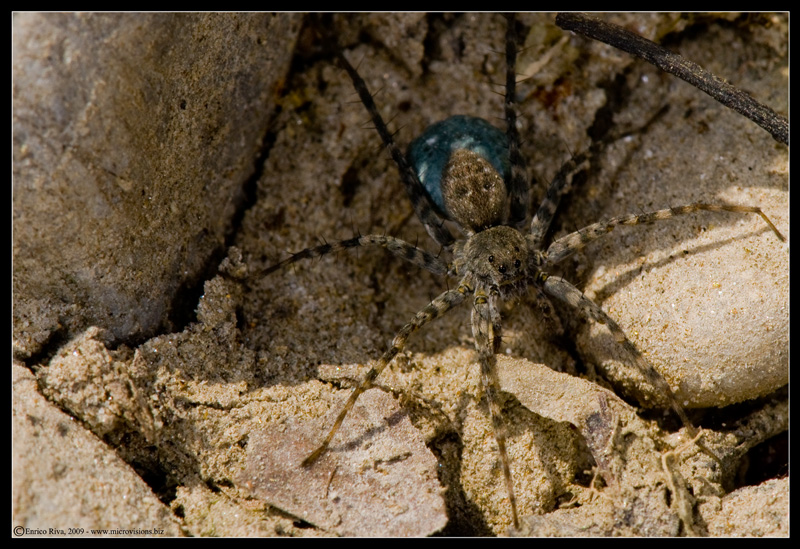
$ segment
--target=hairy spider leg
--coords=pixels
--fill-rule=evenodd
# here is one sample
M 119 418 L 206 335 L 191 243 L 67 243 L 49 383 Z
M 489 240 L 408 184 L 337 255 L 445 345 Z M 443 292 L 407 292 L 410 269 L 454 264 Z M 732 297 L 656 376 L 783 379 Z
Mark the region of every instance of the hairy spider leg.
M 658 210 L 639 214 L 624 215 L 590 225 L 556 240 L 547 248 L 547 264 L 557 264 L 584 247 L 589 243 L 609 233 L 616 227 L 622 225 L 629 225 L 650 224 L 660 220 L 670 219 L 677 216 L 689 214 L 701 211 L 747 213 L 753 213 L 758 214 L 775 234 L 780 241 L 786 241 L 784 237 L 759 207 L 719 204 L 696 203 L 687 205 Z
M 586 150 L 572 157 L 561 166 L 551 182 L 541 203 L 531 222 L 530 231 L 532 248 L 538 250 L 544 249 L 544 242 L 546 234 L 554 218 L 562 196 L 569 192 L 571 180 L 570 176 L 582 165 L 597 155 L 610 144 L 631 135 L 645 131 L 648 127 L 662 116 L 669 109 L 665 107 L 657 112 L 639 128 L 629 130 L 617 133 L 612 133 L 596 141 Z
M 393 339 L 391 347 L 382 355 L 377 365 L 371 368 L 357 388 L 352 392 L 321 445 L 304 460 L 301 465 L 306 468 L 311 465 L 325 452 L 348 413 L 352 408 L 361 393 L 368 389 L 383 370 L 404 347 L 410 335 L 414 333 L 423 326 L 440 317 L 464 301 L 465 297 L 474 291 L 466 282 L 462 282 L 456 289 L 445 291 L 415 315 L 412 320 L 403 326 Z
M 561 199 L 569 190 L 570 176 L 583 164 L 590 160 L 609 144 L 646 128 L 663 113 L 658 111 L 645 125 L 638 129 L 610 135 L 593 143 L 588 149 L 572 157 L 561 166 L 548 187 L 546 194 L 531 222 L 530 232 L 532 249 L 543 250 L 545 237 L 554 218 Z
M 543 289 L 546 293 L 571 307 L 580 311 L 584 316 L 608 327 L 614 338 L 634 360 L 635 366 L 649 384 L 666 397 L 672 409 L 678 416 L 692 438 L 696 438 L 695 443 L 703 452 L 723 467 L 721 459 L 711 450 L 704 445 L 699 439 L 700 432 L 687 416 L 683 407 L 678 401 L 673 391 L 665 379 L 644 357 L 638 349 L 629 339 L 620 326 L 600 307 L 587 297 L 571 283 L 559 277 L 545 275 Z
M 441 246 L 449 249 L 454 241 L 454 237 L 444 225 L 444 220 L 437 214 L 431 201 L 416 173 L 411 167 L 402 151 L 397 147 L 391 134 L 379 113 L 372 96 L 364 81 L 347 59 L 337 45 L 335 49 L 338 60 L 350 77 L 357 92 L 385 146 L 389 150 L 394 161 L 397 165 L 403 182 L 415 212 L 431 237 Z
M 515 14 L 507 14 L 506 48 L 506 78 L 504 107 L 506 122 L 506 131 L 511 169 L 506 182 L 510 200 L 509 225 L 521 230 L 528 213 L 529 203 L 529 189 L 530 185 L 527 175 L 526 164 L 520 152 L 520 137 L 516 125 L 517 114 L 515 108 L 517 39 Z
M 449 272 L 447 263 L 442 259 L 403 240 L 394 237 L 383 235 L 365 235 L 332 243 L 328 243 L 305 249 L 292 255 L 288 258 L 264 270 L 262 274 L 267 275 L 293 263 L 306 259 L 320 257 L 330 253 L 334 253 L 359 247 L 372 246 L 383 247 L 395 255 L 435 274 L 445 275 Z
M 491 289 L 488 294 L 483 287 L 479 286 L 475 292 L 473 309 L 471 318 L 473 335 L 479 358 L 482 384 L 490 413 L 494 436 L 498 446 L 506 486 L 511 508 L 514 528 L 519 530 L 519 523 L 516 498 L 513 486 L 513 479 L 506 447 L 507 433 L 507 426 L 503 419 L 499 401 L 500 384 L 497 376 L 496 361 L 496 355 L 501 339 L 501 331 L 500 316 L 497 306 L 498 288 Z
M 692 437 L 697 436 L 698 430 L 689 419 L 670 386 L 659 372 L 648 362 L 615 321 L 592 301 L 584 296 L 577 288 L 567 281 L 558 277 L 548 277 L 542 270 L 540 275 L 544 280 L 541 286 L 545 293 L 578 310 L 585 316 L 607 326 L 616 340 L 634 360 L 635 365 L 647 382 L 667 398 L 671 407 L 678 416 Z M 544 254 L 544 267 L 557 264 L 584 247 L 589 243 L 607 234 L 620 225 L 631 225 L 646 224 L 700 211 L 747 213 L 757 213 L 781 241 L 786 241 L 784 237 L 762 211 L 756 207 L 697 203 L 649 212 L 643 214 L 622 216 L 593 224 L 563 237 L 553 242 Z M 697 446 L 721 465 L 719 457 L 698 441 Z
M 530 245 L 532 249 L 539 250 L 543 248 L 545 236 L 555 216 L 561 198 L 568 188 L 569 176 L 582 164 L 590 158 L 591 154 L 590 150 L 569 159 L 559 169 L 551 183 L 538 209 L 531 222 L 530 235 Z

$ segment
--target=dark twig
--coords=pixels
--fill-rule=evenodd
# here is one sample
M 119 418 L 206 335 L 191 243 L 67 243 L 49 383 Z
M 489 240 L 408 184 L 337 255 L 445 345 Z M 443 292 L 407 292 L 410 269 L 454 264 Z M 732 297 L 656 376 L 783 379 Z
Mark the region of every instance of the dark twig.
M 769 132 L 775 140 L 788 145 L 788 119 L 756 100 L 746 92 L 732 85 L 685 58 L 664 48 L 657 44 L 619 26 L 579 13 L 559 13 L 556 18 L 556 24 L 563 29 L 581 34 L 642 58 L 657 67 L 682 79 L 703 91 L 721 103 L 745 116 Z

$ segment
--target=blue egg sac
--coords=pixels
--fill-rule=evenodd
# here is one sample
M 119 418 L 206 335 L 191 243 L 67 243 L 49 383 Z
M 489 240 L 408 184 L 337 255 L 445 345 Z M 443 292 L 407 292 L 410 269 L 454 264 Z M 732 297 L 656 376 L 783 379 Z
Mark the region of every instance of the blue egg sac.
M 510 163 L 507 137 L 505 133 L 481 118 L 463 115 L 455 115 L 430 126 L 420 135 L 412 141 L 408 148 L 408 159 L 428 194 L 442 215 L 450 218 L 442 193 L 442 175 L 445 167 L 454 151 L 461 149 L 473 152 L 490 162 L 505 181 L 510 173 Z

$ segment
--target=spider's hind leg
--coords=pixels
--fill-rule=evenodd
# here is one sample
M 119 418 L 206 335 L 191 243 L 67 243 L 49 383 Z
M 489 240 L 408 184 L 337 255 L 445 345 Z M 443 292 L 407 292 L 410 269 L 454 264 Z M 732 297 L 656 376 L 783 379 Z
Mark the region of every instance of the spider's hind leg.
M 520 137 L 516 125 L 517 115 L 516 110 L 516 63 L 517 51 L 516 18 L 512 13 L 507 16 L 506 51 L 506 81 L 504 107 L 506 122 L 506 132 L 509 150 L 510 171 L 506 182 L 510 199 L 510 211 L 509 224 L 520 229 L 527 216 L 529 204 L 529 182 L 525 162 L 520 152 Z
M 385 147 L 390 153 L 398 169 L 410 200 L 416 214 L 432 238 L 442 247 L 449 248 L 454 242 L 453 236 L 444 225 L 444 221 L 437 212 L 424 187 L 402 151 L 395 142 L 393 135 L 389 130 L 375 103 L 373 96 L 370 92 L 364 80 L 345 56 L 334 37 L 329 34 L 324 37 L 329 47 L 333 48 L 340 66 L 346 71 L 352 82 L 354 87 Z

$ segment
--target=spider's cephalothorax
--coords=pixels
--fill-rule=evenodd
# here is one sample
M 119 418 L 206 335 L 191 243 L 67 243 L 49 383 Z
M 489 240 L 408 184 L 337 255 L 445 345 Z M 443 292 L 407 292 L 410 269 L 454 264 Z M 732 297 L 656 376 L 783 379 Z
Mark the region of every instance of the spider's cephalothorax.
M 465 302 L 471 303 L 473 334 L 485 397 L 489 408 L 515 527 L 520 526 L 510 464 L 506 449 L 506 429 L 499 404 L 495 357 L 500 341 L 501 328 L 500 301 L 518 295 L 533 286 L 537 291 L 608 327 L 645 379 L 667 400 L 691 433 L 695 431 L 665 379 L 648 363 L 612 318 L 567 280 L 547 274 L 552 267 L 620 225 L 638 225 L 699 211 L 757 213 L 782 241 L 783 237 L 758 207 L 698 203 L 634 215 L 622 216 L 594 223 L 545 245 L 545 237 L 571 174 L 597 151 L 599 145 L 571 158 L 559 170 L 534 214 L 530 217 L 529 182 L 519 148 L 514 102 L 516 49 L 515 21 L 509 16 L 506 44 L 505 134 L 484 120 L 460 115 L 432 125 L 410 145 L 407 155 L 400 150 L 383 120 L 365 83 L 335 44 L 332 48 L 349 76 L 380 137 L 396 163 L 415 213 L 449 260 L 423 250 L 398 238 L 382 235 L 365 235 L 304 250 L 266 270 L 266 274 L 299 260 L 362 246 L 379 246 L 432 273 L 455 277 L 458 284 L 435 298 L 398 331 L 387 350 L 351 394 L 321 445 L 302 463 L 309 467 L 325 452 L 354 403 L 404 347 L 409 337 L 423 326 Z M 453 222 L 465 237 L 456 240 L 445 222 Z

